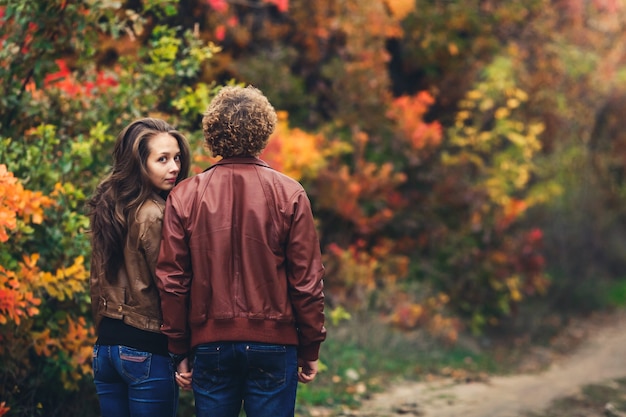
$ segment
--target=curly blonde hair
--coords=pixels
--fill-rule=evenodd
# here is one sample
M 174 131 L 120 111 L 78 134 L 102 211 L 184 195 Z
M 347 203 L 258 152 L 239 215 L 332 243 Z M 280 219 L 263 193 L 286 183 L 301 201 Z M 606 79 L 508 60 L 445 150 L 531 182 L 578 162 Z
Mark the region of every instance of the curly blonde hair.
M 266 146 L 269 138 L 275 128 L 277 121 L 277 116 L 274 108 L 260 90 L 252 86 L 243 87 L 237 86 L 224 86 L 211 102 L 202 119 L 202 123 L 204 138 L 208 148 L 213 156 L 220 156 L 224 158 L 236 156 L 258 156 Z

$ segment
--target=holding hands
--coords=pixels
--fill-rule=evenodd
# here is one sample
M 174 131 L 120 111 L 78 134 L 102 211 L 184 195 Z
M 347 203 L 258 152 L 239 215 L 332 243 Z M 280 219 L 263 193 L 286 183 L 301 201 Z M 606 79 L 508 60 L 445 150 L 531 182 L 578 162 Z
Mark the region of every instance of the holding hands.
M 191 391 L 192 381 L 192 375 L 193 373 L 189 365 L 189 359 L 185 358 L 177 365 L 177 369 L 175 373 L 175 379 L 177 384 L 181 389 Z

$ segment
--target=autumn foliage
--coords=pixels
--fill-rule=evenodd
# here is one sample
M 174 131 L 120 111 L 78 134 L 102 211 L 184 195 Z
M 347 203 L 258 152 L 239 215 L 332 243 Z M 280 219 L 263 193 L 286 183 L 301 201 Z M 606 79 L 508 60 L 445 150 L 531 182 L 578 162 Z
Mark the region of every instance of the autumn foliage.
M 60 368 L 60 377 L 65 389 L 74 389 L 79 380 L 90 373 L 91 346 L 94 341 L 93 330 L 84 316 L 73 317 L 77 312 L 62 313 L 54 312 L 57 317 L 53 326 L 42 326 L 38 321 L 47 314 L 51 300 L 68 301 L 87 292 L 88 276 L 82 255 L 76 258 L 73 265 L 52 272 L 42 271 L 37 264 L 40 258 L 38 253 L 22 254 L 22 258 L 15 262 L 5 257 L 10 254 L 4 252 L 0 272 L 0 356 L 6 375 L 16 375 L 12 378 L 5 378 L 4 396 L 13 389 L 19 389 L 20 379 L 28 374 L 28 369 L 35 366 L 29 356 L 29 349 L 33 349 L 36 355 L 54 360 Z M 0 229 L 3 244 L 10 240 L 25 240 L 22 236 L 31 234 L 30 225 L 40 225 L 44 220 L 44 209 L 52 207 L 56 201 L 40 192 L 25 189 L 20 181 L 7 171 L 6 165 L 0 165 L 0 210 L 2 221 Z M 2 401 L 0 416 L 11 410 Z
M 12 173 L 7 171 L 6 165 L 2 164 L 0 167 L 0 242 L 6 242 L 9 238 L 9 233 L 18 230 L 18 218 L 21 223 L 27 223 L 41 224 L 43 220 L 43 209 L 52 205 L 53 201 L 50 198 L 43 196 L 41 192 L 34 192 L 29 190 L 25 190 L 21 183 L 14 177 Z

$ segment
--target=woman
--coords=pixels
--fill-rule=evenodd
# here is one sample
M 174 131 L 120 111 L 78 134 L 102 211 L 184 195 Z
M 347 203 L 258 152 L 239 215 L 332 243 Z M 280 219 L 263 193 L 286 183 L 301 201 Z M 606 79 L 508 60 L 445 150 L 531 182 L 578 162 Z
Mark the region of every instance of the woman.
M 190 149 L 185 137 L 164 121 L 152 118 L 144 118 L 131 123 L 119 134 L 113 150 L 113 164 L 110 172 L 98 186 L 88 205 L 92 233 L 91 290 L 92 310 L 98 338 L 94 347 L 93 360 L 94 379 L 103 417 L 174 417 L 176 413 L 178 394 L 173 365 L 168 353 L 166 336 L 161 333 L 161 308 L 154 273 L 160 245 L 162 221 L 165 199 L 172 188 L 188 176 L 190 165 Z

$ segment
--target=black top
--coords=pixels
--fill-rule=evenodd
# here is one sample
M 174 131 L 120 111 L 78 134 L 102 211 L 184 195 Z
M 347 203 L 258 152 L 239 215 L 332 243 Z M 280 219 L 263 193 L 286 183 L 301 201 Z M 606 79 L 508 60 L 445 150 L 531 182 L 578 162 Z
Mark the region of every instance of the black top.
M 126 324 L 121 320 L 103 317 L 98 330 L 98 337 L 96 344 L 107 346 L 121 345 L 148 352 L 159 355 L 168 356 L 168 343 L 167 338 L 164 334 L 141 330 L 132 326 Z

